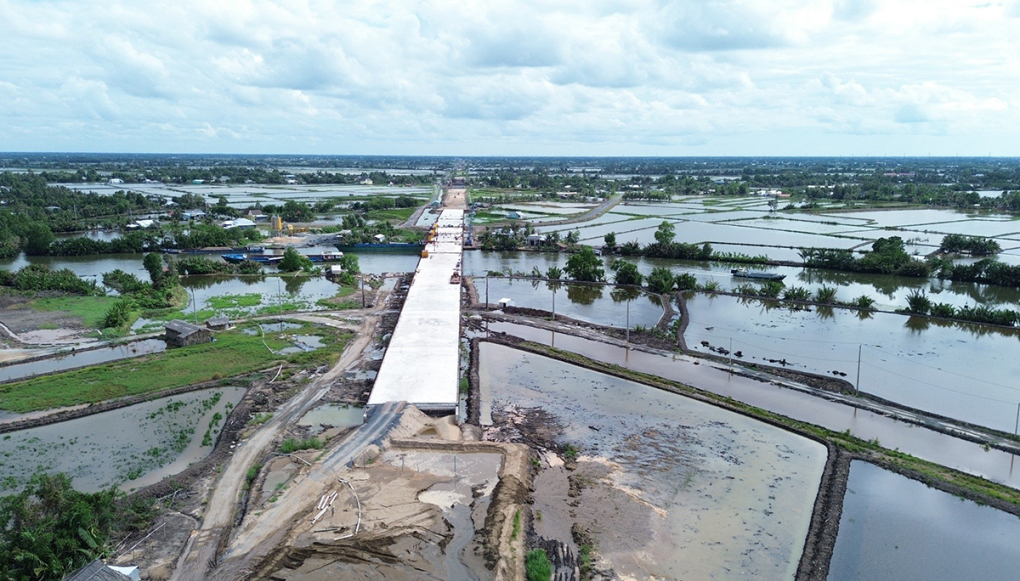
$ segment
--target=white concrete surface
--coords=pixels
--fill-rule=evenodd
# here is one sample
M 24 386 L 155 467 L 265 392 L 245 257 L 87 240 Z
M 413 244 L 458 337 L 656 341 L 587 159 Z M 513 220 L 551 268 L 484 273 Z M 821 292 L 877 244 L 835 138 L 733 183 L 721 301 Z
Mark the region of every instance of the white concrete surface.
M 452 275 L 460 275 L 463 243 L 463 211 L 446 209 L 439 217 L 437 237 L 425 247 L 429 255 L 420 261 L 397 324 L 388 346 L 368 403 L 374 405 L 395 401 L 406 401 L 424 410 L 456 411 L 459 399 L 460 284 L 451 284 Z

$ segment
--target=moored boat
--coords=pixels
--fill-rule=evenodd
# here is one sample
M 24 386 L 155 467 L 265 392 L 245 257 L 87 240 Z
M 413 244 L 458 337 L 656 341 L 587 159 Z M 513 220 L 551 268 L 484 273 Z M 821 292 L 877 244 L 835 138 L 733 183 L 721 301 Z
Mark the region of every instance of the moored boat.
M 274 264 L 283 260 L 283 256 L 273 255 L 259 255 L 237 254 L 222 254 L 221 256 L 223 260 L 229 263 L 236 264 L 246 261 L 250 261 L 265 264 Z
M 755 271 L 749 271 L 740 267 L 739 269 L 732 269 L 731 274 L 735 277 L 771 281 L 782 281 L 785 277 L 785 275 L 774 273 Z

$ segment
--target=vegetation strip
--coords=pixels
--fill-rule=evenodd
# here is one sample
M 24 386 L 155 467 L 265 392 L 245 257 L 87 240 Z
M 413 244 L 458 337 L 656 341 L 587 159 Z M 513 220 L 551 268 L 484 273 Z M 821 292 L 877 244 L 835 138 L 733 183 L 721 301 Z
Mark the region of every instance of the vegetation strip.
M 217 334 L 215 342 L 169 350 L 165 352 L 6 384 L 0 386 L 0 409 L 21 413 L 85 403 L 93 404 L 111 399 L 154 392 L 237 375 L 265 368 L 268 362 L 262 338 L 237 331 Z M 289 363 L 311 364 L 321 358 L 335 356 L 334 349 L 320 349 L 316 351 L 291 354 L 285 358 Z M 342 347 L 352 335 L 346 331 L 324 328 L 333 347 Z M 287 343 L 270 337 L 274 348 L 284 347 Z

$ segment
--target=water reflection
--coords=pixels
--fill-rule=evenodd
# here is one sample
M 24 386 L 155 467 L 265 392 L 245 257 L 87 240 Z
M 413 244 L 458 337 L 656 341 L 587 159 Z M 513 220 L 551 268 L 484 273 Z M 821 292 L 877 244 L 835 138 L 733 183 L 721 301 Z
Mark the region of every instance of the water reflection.
M 868 463 L 853 461 L 851 466 L 845 499 L 828 577 L 830 581 L 865 579 L 929 580 L 982 579 L 1009 579 L 1020 565 L 1020 550 L 1014 540 L 1020 535 L 1020 521 L 1015 516 L 956 497 Z
M 568 284 L 566 291 L 567 297 L 572 303 L 580 305 L 593 305 L 595 301 L 603 298 L 603 287 L 599 285 Z

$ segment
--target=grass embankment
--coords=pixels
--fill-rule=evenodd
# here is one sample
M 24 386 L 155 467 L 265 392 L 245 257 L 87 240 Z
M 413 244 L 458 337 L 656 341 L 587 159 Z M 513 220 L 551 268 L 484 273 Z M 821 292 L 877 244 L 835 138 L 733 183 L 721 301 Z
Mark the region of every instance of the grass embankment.
M 372 210 L 365 213 L 363 217 L 367 220 L 396 220 L 405 221 L 409 219 L 413 213 L 417 210 L 417 205 L 416 207 L 404 208 L 397 208 L 382 210 Z
M 608 374 L 712 403 L 716 405 L 823 442 L 828 442 L 864 460 L 870 461 L 949 492 L 1020 515 L 1020 490 L 1016 489 L 915 457 L 906 453 L 882 447 L 878 440 L 866 440 L 853 436 L 850 431 L 838 432 L 797 420 L 723 396 L 649 374 L 594 360 L 575 353 L 524 340 L 514 347 Z
M 73 317 L 81 317 L 84 326 L 97 329 L 101 328 L 105 315 L 112 305 L 118 301 L 120 297 L 110 296 L 81 296 L 70 295 L 59 297 L 38 298 L 30 301 L 27 305 L 33 309 L 43 311 L 58 311 Z
M 355 298 L 350 296 L 359 291 L 360 289 L 356 287 L 341 286 L 336 294 L 332 297 L 318 300 L 317 305 L 333 310 L 340 310 L 362 308 L 360 292 Z
M 233 376 L 265 368 L 271 361 L 284 361 L 297 365 L 316 365 L 334 362 L 353 334 L 334 328 L 303 324 L 301 328 L 266 335 L 265 343 L 275 350 L 292 346 L 286 335 L 319 335 L 325 347 L 316 350 L 285 355 L 270 354 L 258 333 L 251 335 L 238 330 L 215 334 L 215 342 L 181 348 L 170 349 L 162 353 L 0 385 L 0 409 L 17 413 L 22 413 L 58 407 L 99 402 L 120 397 L 144 394 Z

